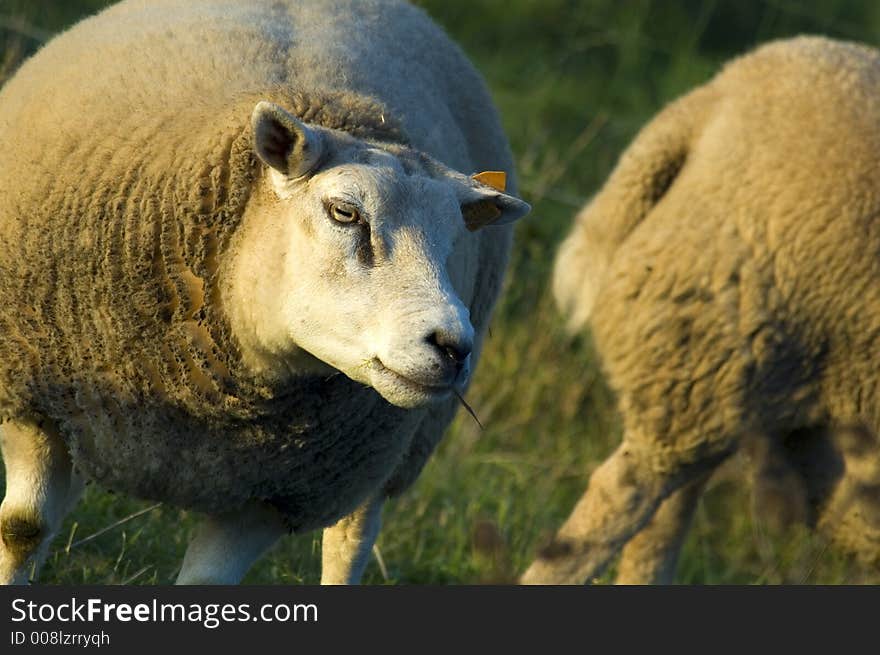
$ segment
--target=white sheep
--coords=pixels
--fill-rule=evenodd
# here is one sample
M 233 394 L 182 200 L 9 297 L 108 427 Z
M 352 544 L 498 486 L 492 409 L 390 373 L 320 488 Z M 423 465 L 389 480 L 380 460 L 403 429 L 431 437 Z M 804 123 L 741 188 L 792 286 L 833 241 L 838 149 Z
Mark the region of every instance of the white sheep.
M 597 576 L 625 544 L 617 578 L 622 582 L 667 582 L 672 579 L 677 554 L 707 476 L 746 440 L 758 458 L 758 477 L 766 497 L 797 482 L 806 518 L 830 528 L 869 559 L 880 556 L 880 379 L 876 372 L 880 343 L 880 54 L 872 48 L 820 38 L 803 37 L 769 44 L 727 65 L 715 79 L 664 109 L 635 139 L 600 192 L 578 216 L 555 264 L 555 296 L 577 330 L 589 319 L 595 344 L 618 400 L 624 424 L 623 444 L 592 473 L 587 490 L 566 522 L 521 579 L 528 583 L 581 583 Z
M 27 61 L 0 93 L 0 410 L 7 489 L 0 511 L 0 581 L 24 583 L 88 477 L 111 489 L 207 513 L 185 556 L 178 583 L 234 583 L 281 534 L 324 528 L 322 583 L 358 582 L 377 534 L 382 501 L 413 482 L 448 424 L 473 369 L 507 263 L 512 221 L 528 213 L 528 204 L 457 171 L 504 170 L 514 191 L 510 151 L 484 84 L 461 52 L 423 12 L 399 1 L 298 0 L 128 0 L 74 26 Z

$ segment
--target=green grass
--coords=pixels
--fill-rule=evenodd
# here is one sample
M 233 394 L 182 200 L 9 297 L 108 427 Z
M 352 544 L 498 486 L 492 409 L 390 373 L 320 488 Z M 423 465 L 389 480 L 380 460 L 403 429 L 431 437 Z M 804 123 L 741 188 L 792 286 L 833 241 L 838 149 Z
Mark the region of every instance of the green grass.
M 562 522 L 581 493 L 592 469 L 615 447 L 620 433 L 612 396 L 605 386 L 586 339 L 565 337 L 547 289 L 553 256 L 575 210 L 597 189 L 636 130 L 668 101 L 710 77 L 724 60 L 771 38 L 812 31 L 872 43 L 880 32 L 880 4 L 853 0 L 798 1 L 680 0 L 515 0 L 475 2 L 424 0 L 419 1 L 463 47 L 489 82 L 516 155 L 523 194 L 535 207 L 532 216 L 520 224 L 506 293 L 496 312 L 486 350 L 468 398 L 486 428 L 482 432 L 463 411 L 414 488 L 387 505 L 378 547 L 387 570 L 387 579 L 374 559 L 369 566 L 365 583 L 473 583 L 510 581 L 526 566 L 539 543 Z M 840 583 L 880 582 L 814 536 L 798 530 L 771 536 L 754 515 L 735 460 L 712 484 L 702 500 L 679 567 L 681 583 Z M 40 579 L 48 583 L 168 583 L 175 578 L 195 516 L 164 506 L 86 543 L 65 547 L 148 505 L 89 488 L 83 502 L 62 527 Z M 0 9 L 0 82 L 21 55 L 38 47 L 39 39 L 106 3 L 102 0 L 41 1 L 7 0 Z M 315 583 L 319 580 L 320 535 L 304 535 L 286 539 L 247 574 L 246 583 Z

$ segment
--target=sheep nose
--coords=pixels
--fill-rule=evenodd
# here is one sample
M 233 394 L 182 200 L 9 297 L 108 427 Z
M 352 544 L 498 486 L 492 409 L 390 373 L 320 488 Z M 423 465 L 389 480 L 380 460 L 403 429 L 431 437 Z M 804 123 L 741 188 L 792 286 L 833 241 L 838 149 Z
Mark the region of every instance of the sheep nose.
M 467 358 L 471 353 L 473 345 L 469 339 L 442 331 L 435 331 L 426 338 L 426 341 L 435 347 L 454 367 L 456 372 L 460 372 Z

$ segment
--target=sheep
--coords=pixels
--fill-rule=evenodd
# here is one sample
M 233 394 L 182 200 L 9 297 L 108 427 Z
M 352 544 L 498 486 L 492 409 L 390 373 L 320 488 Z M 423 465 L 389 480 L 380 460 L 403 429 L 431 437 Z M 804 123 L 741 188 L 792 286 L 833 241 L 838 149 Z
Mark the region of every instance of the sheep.
M 618 583 L 672 582 L 677 555 L 707 476 L 741 446 L 755 457 L 758 496 L 787 498 L 794 519 L 799 515 L 834 531 L 870 561 L 880 555 L 880 381 L 874 368 L 880 354 L 880 190 L 880 52 L 862 45 L 806 36 L 766 44 L 726 65 L 714 79 L 670 104 L 637 135 L 600 191 L 579 214 L 554 263 L 553 292 L 573 331 L 590 325 L 594 345 L 617 398 L 624 434 L 619 447 L 591 474 L 587 489 L 566 521 L 521 577 L 522 583 L 585 583 L 600 575 L 619 550 Z
M 484 82 L 457 46 L 420 10 L 397 0 L 156 0 L 126 0 L 71 28 L 26 62 L 0 93 L 0 411 L 7 490 L 0 511 L 0 580 L 24 584 L 87 479 L 112 490 L 206 514 L 186 551 L 178 584 L 238 583 L 254 561 L 282 535 L 323 528 L 322 583 L 358 583 L 379 529 L 382 502 L 412 484 L 448 425 L 474 369 L 507 263 L 513 222 L 531 209 L 517 197 L 510 149 Z

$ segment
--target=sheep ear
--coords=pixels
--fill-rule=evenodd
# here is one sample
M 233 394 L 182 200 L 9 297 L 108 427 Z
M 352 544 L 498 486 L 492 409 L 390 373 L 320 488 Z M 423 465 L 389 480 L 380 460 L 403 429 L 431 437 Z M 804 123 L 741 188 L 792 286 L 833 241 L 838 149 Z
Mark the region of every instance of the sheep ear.
M 529 204 L 504 192 L 506 185 L 506 173 L 498 171 L 486 171 L 470 177 L 459 194 L 462 214 L 467 230 L 474 231 L 486 226 L 509 224 L 527 215 L 531 209 Z
M 254 148 L 257 155 L 265 164 L 289 178 L 298 178 L 310 173 L 316 168 L 322 157 L 324 146 L 321 134 L 296 118 L 281 107 L 268 101 L 261 101 L 255 106 L 251 120 L 254 138 Z

